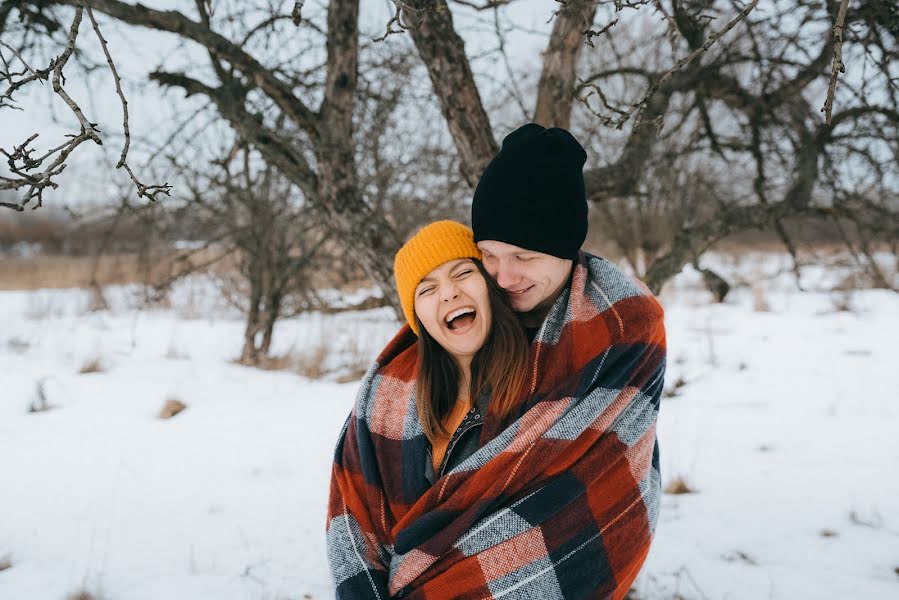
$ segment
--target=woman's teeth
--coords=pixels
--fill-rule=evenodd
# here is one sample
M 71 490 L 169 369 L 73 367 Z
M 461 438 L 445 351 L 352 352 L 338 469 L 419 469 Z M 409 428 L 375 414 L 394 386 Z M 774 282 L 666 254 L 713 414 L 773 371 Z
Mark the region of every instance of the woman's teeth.
M 458 309 L 451 312 L 446 316 L 445 321 L 449 329 L 454 330 L 457 324 L 456 321 L 459 319 L 463 319 L 458 324 L 463 325 L 469 323 L 474 320 L 476 313 L 475 309 L 471 307 L 466 307 Z

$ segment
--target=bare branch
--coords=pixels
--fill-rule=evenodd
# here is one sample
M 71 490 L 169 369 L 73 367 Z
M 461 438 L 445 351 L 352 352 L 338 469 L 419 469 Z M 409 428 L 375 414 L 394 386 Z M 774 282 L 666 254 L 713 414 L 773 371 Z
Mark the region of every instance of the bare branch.
M 381 42 L 387 39 L 391 35 L 404 33 L 412 27 L 405 23 L 403 14 L 405 10 L 414 10 L 412 7 L 406 6 L 402 0 L 393 0 L 396 7 L 395 13 L 387 23 L 384 35 L 377 38 L 373 38 L 373 42 Z
M 674 66 L 664 73 L 651 84 L 642 98 L 633 104 L 629 110 L 625 111 L 618 119 L 610 120 L 609 124 L 620 130 L 636 111 L 635 128 L 639 127 L 643 119 L 647 107 L 652 96 L 676 73 L 694 61 L 704 53 L 722 37 L 733 28 L 755 8 L 759 0 L 753 0 L 743 10 L 720 30 L 714 33 L 700 46 L 676 62 Z
M 304 5 L 305 0 L 298 0 L 294 2 L 294 6 L 291 13 L 291 18 L 294 25 L 298 27 L 302 21 L 302 17 L 301 12 Z
M 587 108 L 595 116 L 599 118 L 601 123 L 606 126 L 618 123 L 620 119 L 627 119 L 630 115 L 629 111 L 620 109 L 610 104 L 601 88 L 596 84 L 588 84 L 580 81 L 578 89 L 590 88 L 591 90 L 588 94 L 580 98 L 579 101 L 583 102 Z M 611 111 L 619 116 L 619 120 L 608 115 L 596 110 L 590 105 L 588 100 L 594 93 L 598 96 L 604 108 Z
M 501 28 L 499 8 L 495 6 L 494 11 L 494 29 L 498 43 L 498 49 L 503 59 L 505 68 L 509 81 L 509 86 L 512 96 L 519 108 L 525 120 L 528 120 L 528 111 L 525 105 L 522 93 L 517 83 L 517 79 L 514 75 L 511 62 L 505 46 L 505 36 Z
M 591 47 L 595 47 L 593 42 L 593 38 L 600 36 L 604 34 L 615 25 L 618 23 L 619 19 L 615 19 L 599 30 L 594 30 L 588 29 L 582 33 L 586 36 L 585 44 Z
M 69 142 L 55 148 L 40 158 L 32 158 L 33 149 L 28 147 L 39 135 L 35 133 L 23 143 L 9 151 L 0 148 L 0 153 L 6 156 L 8 166 L 14 178 L 0 177 L 0 189 L 18 190 L 23 188 L 27 191 L 21 201 L 16 204 L 5 202 L 2 206 L 20 211 L 34 199 L 36 203 L 33 208 L 39 208 L 43 202 L 43 192 L 48 188 L 57 188 L 58 184 L 51 180 L 65 169 L 65 161 L 74 149 L 84 141 L 91 140 L 98 144 L 102 144 L 95 124 L 89 122 L 78 105 L 65 91 L 62 85 L 62 70 L 74 51 L 84 7 L 80 5 L 75 8 L 75 14 L 69 30 L 66 45 L 62 54 L 52 61 L 53 76 L 52 80 L 54 92 L 63 99 L 78 119 L 82 129 L 79 134 L 70 136 Z M 30 173 L 56 152 L 58 156 L 41 173 Z M 42 78 L 29 67 L 34 75 L 22 81 L 28 82 Z
M 849 0 L 841 0 L 838 15 L 832 29 L 832 34 L 834 41 L 834 54 L 831 75 L 825 102 L 824 106 L 820 110 L 825 113 L 826 124 L 830 124 L 832 117 L 832 110 L 838 77 L 838 73 L 845 73 L 845 66 L 842 60 L 843 32 Z
M 494 9 L 510 4 L 513 0 L 486 0 L 481 4 L 476 3 L 469 0 L 452 0 L 455 4 L 459 4 L 473 9 L 477 11 L 482 11 Z
M 83 14 L 83 5 L 78 5 L 75 10 L 75 16 L 71 25 L 65 50 L 55 63 L 52 82 L 54 92 L 63 99 L 78 119 L 84 133 L 98 145 L 103 145 L 94 123 L 89 122 L 78 105 L 68 94 L 62 86 L 62 70 L 74 51 L 75 44 Z
M 18 51 L 1 40 L 0 39 L 0 44 L 8 49 L 15 54 L 15 56 L 19 59 L 29 72 L 31 72 L 34 77 L 39 77 L 38 73 L 32 68 L 31 68 Z
M 125 163 L 130 143 L 130 135 L 128 113 L 128 103 L 121 88 L 121 80 L 107 46 L 107 42 L 100 31 L 98 24 L 94 17 L 92 9 L 88 5 L 87 12 L 95 32 L 100 43 L 113 77 L 117 93 L 121 102 L 123 110 L 123 126 L 124 142 L 122 152 L 116 168 L 121 168 Z

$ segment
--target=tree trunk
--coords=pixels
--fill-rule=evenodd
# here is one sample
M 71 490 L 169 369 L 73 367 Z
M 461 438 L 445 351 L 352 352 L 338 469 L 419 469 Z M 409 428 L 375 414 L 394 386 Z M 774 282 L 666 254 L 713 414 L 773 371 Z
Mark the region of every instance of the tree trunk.
M 248 311 L 244 335 L 244 343 L 239 363 L 249 365 L 257 365 L 259 358 L 259 353 L 256 344 L 256 337 L 261 327 L 260 316 L 260 305 L 262 298 L 262 282 L 260 273 L 255 270 L 255 265 L 251 265 L 249 272 L 249 279 L 251 286 Z
M 280 291 L 277 291 L 270 294 L 266 302 L 265 310 L 262 317 L 261 329 L 263 333 L 263 337 L 259 352 L 260 357 L 268 357 L 270 350 L 273 334 L 274 326 L 280 315 L 282 299 Z
M 404 13 L 406 20 L 414 25 L 410 34 L 427 69 L 443 114 L 461 160 L 463 176 L 472 188 L 476 185 L 487 164 L 499 150 L 465 53 L 464 42 L 454 29 L 451 11 L 444 0 L 416 0 L 408 2 Z
M 534 121 L 546 127 L 555 127 L 570 128 L 570 118 L 575 95 L 576 66 L 585 44 L 585 31 L 590 29 L 597 7 L 597 0 L 577 0 L 562 7 L 556 16 L 548 47 L 544 53 L 543 66 L 539 82 Z

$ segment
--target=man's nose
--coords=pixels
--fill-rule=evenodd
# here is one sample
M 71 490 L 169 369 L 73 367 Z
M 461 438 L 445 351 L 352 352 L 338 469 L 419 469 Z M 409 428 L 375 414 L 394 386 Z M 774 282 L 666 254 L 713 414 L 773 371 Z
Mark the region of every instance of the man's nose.
M 501 261 L 496 272 L 495 279 L 498 285 L 504 289 L 509 289 L 518 281 L 519 275 L 511 264 L 506 261 Z

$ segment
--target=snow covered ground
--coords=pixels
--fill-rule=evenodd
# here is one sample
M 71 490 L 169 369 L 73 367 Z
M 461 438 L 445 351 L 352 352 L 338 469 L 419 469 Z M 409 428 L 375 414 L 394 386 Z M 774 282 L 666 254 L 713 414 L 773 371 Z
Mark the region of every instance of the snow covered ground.
M 357 384 L 334 382 L 373 357 L 397 327 L 385 310 L 299 317 L 280 324 L 275 334 L 275 354 L 289 354 L 331 373 L 317 382 L 288 371 L 261 371 L 232 364 L 242 340 L 242 323 L 207 283 L 195 281 L 179 287 L 168 309 L 136 310 L 136 288 L 109 289 L 110 311 L 88 312 L 89 294 L 80 290 L 0 292 L 0 600 L 61 600 L 82 590 L 109 600 L 206 599 L 320 599 L 333 597 L 325 558 L 324 519 L 333 443 L 354 399 Z M 745 282 L 720 306 L 697 287 L 698 274 L 685 271 L 663 294 L 669 338 L 669 371 L 659 424 L 664 484 L 679 478 L 695 493 L 665 495 L 656 539 L 636 590 L 640 600 L 695 599 L 899 598 L 899 401 L 895 381 L 899 327 L 899 295 L 878 289 L 855 292 L 798 291 L 781 256 L 712 257 L 709 263 Z M 808 268 L 802 281 L 805 289 L 824 290 L 846 275 L 835 270 Z M 170 420 L 157 418 L 166 399 L 179 399 L 189 408 Z M 40 387 L 51 410 L 30 413 Z

